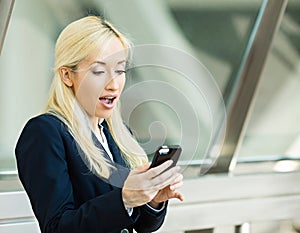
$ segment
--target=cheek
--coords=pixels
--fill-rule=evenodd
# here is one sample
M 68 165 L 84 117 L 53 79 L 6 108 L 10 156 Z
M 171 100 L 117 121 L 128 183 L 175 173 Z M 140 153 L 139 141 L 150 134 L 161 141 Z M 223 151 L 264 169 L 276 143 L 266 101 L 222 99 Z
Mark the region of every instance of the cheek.
M 94 78 L 87 76 L 85 78 L 81 80 L 81 81 L 77 87 L 75 92 L 76 98 L 80 104 L 89 115 L 94 115 L 95 113 L 97 103 L 100 96 L 103 91 L 105 83 L 105 80 Z
M 119 83 L 120 91 L 121 92 L 122 92 L 124 88 L 126 82 L 126 78 L 124 77 L 123 76 L 120 80 L 120 85 Z

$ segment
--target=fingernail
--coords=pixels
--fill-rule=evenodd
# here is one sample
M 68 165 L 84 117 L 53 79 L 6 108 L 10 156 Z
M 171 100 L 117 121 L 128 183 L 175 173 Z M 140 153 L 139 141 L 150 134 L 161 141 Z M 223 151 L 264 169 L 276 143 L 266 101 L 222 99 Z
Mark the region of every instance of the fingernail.
M 168 160 L 168 165 L 172 165 L 173 164 L 173 160 Z

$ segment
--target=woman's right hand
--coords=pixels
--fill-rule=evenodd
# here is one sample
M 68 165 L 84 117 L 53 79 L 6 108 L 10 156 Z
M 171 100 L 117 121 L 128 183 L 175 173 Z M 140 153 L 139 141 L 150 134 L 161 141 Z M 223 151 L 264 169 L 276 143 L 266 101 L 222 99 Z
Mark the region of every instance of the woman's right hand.
M 182 175 L 179 172 L 180 167 L 176 166 L 166 171 L 165 170 L 172 165 L 172 160 L 169 160 L 158 166 L 154 168 L 149 169 L 150 164 L 145 166 L 139 167 L 131 171 L 125 181 L 122 191 L 122 195 L 124 204 L 126 208 L 131 208 L 143 205 L 151 201 L 157 194 L 160 190 L 175 182 L 177 178 Z

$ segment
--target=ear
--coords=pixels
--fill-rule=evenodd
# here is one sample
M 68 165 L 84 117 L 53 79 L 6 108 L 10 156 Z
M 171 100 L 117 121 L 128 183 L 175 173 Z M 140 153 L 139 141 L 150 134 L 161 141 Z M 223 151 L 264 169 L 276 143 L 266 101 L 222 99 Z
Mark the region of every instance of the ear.
M 73 86 L 73 82 L 71 78 L 72 73 L 71 72 L 69 68 L 65 67 L 61 67 L 60 69 L 59 67 L 59 73 L 62 80 L 66 86 L 71 87 Z

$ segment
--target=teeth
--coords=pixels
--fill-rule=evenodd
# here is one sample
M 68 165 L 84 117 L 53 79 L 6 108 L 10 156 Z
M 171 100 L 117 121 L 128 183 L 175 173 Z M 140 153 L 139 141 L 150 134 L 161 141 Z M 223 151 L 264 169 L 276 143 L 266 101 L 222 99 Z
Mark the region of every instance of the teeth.
M 103 97 L 105 98 L 100 98 L 100 100 L 108 104 L 110 104 L 114 101 L 115 97 Z

